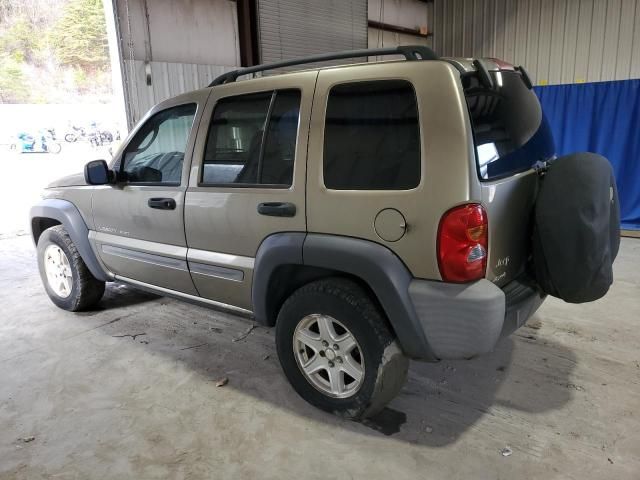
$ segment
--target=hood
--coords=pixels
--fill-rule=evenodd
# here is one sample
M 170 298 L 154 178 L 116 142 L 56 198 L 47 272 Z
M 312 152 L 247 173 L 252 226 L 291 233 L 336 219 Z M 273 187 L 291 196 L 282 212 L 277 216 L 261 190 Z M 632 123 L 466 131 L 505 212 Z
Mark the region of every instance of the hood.
M 75 174 L 69 175 L 56 180 L 50 183 L 46 188 L 68 187 L 73 186 L 84 186 L 88 185 L 85 180 L 84 173 L 77 173 Z

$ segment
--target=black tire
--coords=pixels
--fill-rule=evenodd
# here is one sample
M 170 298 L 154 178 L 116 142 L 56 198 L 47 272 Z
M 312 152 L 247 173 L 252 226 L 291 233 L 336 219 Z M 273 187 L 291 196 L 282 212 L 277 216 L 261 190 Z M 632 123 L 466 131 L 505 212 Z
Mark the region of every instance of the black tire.
M 86 309 L 98 303 L 104 294 L 105 282 L 96 279 L 88 269 L 67 232 L 62 225 L 58 225 L 45 230 L 41 235 L 38 241 L 37 248 L 38 263 L 40 275 L 46 291 L 53 303 L 64 310 L 73 311 L 78 311 Z M 45 252 L 50 245 L 57 245 L 64 253 L 69 261 L 72 277 L 72 287 L 69 295 L 65 297 L 60 296 L 54 291 L 49 283 L 45 267 Z
M 341 278 L 329 278 L 310 283 L 298 289 L 285 301 L 278 315 L 276 327 L 276 342 L 279 359 L 284 372 L 293 387 L 299 395 L 314 406 L 342 417 L 355 420 L 375 415 L 401 390 L 406 380 L 409 361 L 402 353 L 384 315 L 365 290 L 353 281 Z M 360 388 L 347 398 L 335 398 L 323 392 L 312 384 L 299 366 L 294 349 L 294 335 L 299 322 L 313 313 L 331 317 L 343 325 L 356 340 L 364 366 L 364 375 Z

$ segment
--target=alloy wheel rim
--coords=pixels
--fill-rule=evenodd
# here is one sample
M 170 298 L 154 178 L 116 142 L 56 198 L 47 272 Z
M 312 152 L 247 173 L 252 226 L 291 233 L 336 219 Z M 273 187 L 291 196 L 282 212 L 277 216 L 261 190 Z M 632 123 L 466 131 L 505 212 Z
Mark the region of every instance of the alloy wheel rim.
M 73 285 L 73 278 L 70 263 L 65 253 L 58 245 L 52 244 L 45 249 L 44 256 L 44 266 L 47 279 L 50 289 L 58 296 L 62 298 L 67 298 L 71 293 Z
M 298 324 L 293 335 L 293 342 L 294 356 L 302 374 L 312 386 L 324 394 L 334 398 L 346 398 L 352 396 L 358 392 L 364 380 L 365 372 L 364 360 L 361 348 L 352 333 L 341 323 L 331 316 L 319 314 L 306 315 Z

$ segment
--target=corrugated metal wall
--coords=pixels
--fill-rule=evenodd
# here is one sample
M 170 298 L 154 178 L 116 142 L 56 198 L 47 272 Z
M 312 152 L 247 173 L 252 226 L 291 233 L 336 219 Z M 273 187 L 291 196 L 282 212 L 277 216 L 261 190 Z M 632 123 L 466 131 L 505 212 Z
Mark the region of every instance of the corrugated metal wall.
M 445 56 L 474 56 L 497 57 L 525 67 L 537 85 L 619 80 L 640 77 L 640 0 L 434 0 L 434 47 L 439 54 Z
M 204 87 L 219 74 L 236 68 L 239 63 L 239 49 L 237 28 L 236 2 L 227 0 L 119 0 L 112 0 L 113 12 L 120 53 L 127 120 L 130 128 L 156 103 L 184 92 Z M 150 77 L 147 76 L 146 64 L 150 65 Z
M 260 42 L 261 63 L 269 63 L 287 59 L 343 50 L 362 49 L 367 48 L 367 0 L 258 0 L 259 44 Z
M 151 69 L 152 85 L 146 85 L 146 77 L 145 62 L 140 60 L 124 60 L 125 67 L 128 79 L 133 79 L 128 86 L 128 99 L 130 103 L 131 114 L 136 121 L 143 117 L 147 111 L 159 102 L 185 92 L 196 90 L 204 87 L 220 74 L 234 69 L 237 67 L 161 62 L 150 62 Z

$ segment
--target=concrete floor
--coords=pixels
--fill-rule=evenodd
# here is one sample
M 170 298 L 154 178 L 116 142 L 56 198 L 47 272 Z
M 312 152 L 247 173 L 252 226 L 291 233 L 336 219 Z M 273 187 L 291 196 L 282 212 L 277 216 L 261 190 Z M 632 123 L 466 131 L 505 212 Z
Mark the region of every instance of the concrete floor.
M 272 330 L 258 327 L 242 340 L 232 341 L 248 329 L 249 321 L 169 299 L 147 295 L 119 285 L 110 286 L 98 310 L 79 315 L 54 308 L 41 288 L 30 238 L 14 236 L 0 241 L 0 479 L 125 479 L 269 478 L 286 479 L 390 478 L 557 479 L 640 479 L 640 240 L 624 239 L 616 267 L 616 283 L 607 297 L 599 302 L 577 306 L 550 299 L 523 330 L 501 342 L 494 353 L 468 362 L 412 363 L 408 384 L 382 416 L 367 424 L 344 421 L 310 407 L 293 392 L 281 373 L 275 353 Z M 221 377 L 230 378 L 227 386 L 215 387 Z M 500 453 L 507 445 L 513 451 L 509 457 Z

